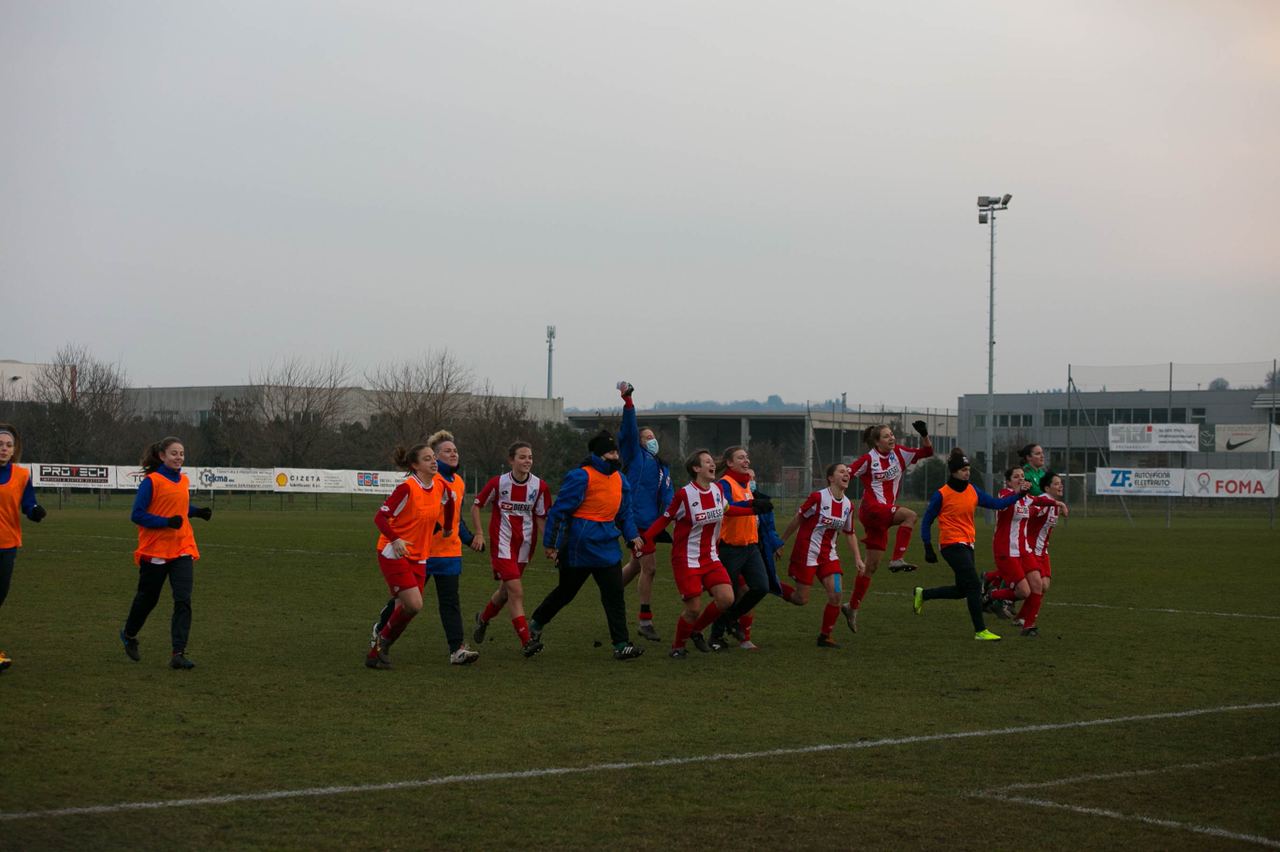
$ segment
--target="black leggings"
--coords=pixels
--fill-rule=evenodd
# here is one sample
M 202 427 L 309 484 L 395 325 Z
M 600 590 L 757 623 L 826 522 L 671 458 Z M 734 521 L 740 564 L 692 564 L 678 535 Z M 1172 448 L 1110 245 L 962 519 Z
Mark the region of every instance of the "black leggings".
M 722 635 L 728 626 L 753 609 L 769 592 L 769 578 L 759 547 L 755 544 L 739 546 L 727 544 L 722 541 L 718 545 L 718 552 L 729 575 L 735 594 L 735 603 L 718 618 L 712 631 L 714 635 Z M 740 578 L 746 581 L 745 588 L 739 582 Z
M 972 547 L 964 544 L 953 544 L 941 548 L 941 554 L 953 571 L 956 583 L 952 586 L 930 588 L 923 591 L 923 600 L 965 598 L 975 633 L 986 629 L 981 602 L 981 584 L 976 573 L 974 551 Z
M 17 547 L 0 549 L 0 605 L 3 605 L 8 593 L 16 559 Z
M 620 563 L 606 566 L 582 567 L 558 565 L 559 582 L 534 611 L 530 619 L 541 628 L 546 626 L 565 605 L 572 601 L 588 578 L 594 578 L 599 589 L 601 602 L 604 610 L 612 643 L 618 645 L 629 642 L 629 638 Z
M 136 637 L 150 614 L 158 602 L 165 580 L 169 580 L 174 603 L 171 625 L 172 649 L 174 653 L 184 652 L 187 646 L 192 618 L 191 600 L 194 582 L 194 561 L 189 555 L 161 563 L 155 563 L 145 560 L 139 561 L 139 574 L 137 590 L 124 629 L 127 636 Z

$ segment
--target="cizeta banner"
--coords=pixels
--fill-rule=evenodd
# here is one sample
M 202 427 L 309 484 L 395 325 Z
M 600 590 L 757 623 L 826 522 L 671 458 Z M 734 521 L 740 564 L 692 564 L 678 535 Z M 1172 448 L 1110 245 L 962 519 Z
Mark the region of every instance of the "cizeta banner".
M 1265 424 L 1250 424 L 1226 425 L 1218 424 L 1216 429 L 1214 450 L 1218 452 L 1244 452 L 1255 453 L 1280 452 L 1280 426 Z
M 1110 451 L 1133 452 L 1199 452 L 1198 428 L 1196 424 L 1109 424 L 1109 447 Z
M 352 471 L 311 469 L 274 468 L 273 473 L 273 491 L 287 493 L 350 493 L 354 491 L 354 482 L 351 477 Z
M 1187 469 L 1185 473 L 1183 496 L 1205 498 L 1275 498 L 1280 492 L 1280 472 L 1274 469 L 1268 470 L 1247 469 L 1227 470 Z
M 1144 496 L 1181 496 L 1184 491 L 1184 470 L 1178 469 L 1096 468 L 1095 493 L 1101 495 Z

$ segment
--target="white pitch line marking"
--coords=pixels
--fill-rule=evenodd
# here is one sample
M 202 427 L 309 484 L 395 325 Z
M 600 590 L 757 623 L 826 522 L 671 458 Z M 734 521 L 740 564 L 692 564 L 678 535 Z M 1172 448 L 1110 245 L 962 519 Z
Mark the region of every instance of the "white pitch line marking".
M 1093 603 L 1077 603 L 1046 600 L 1043 606 L 1102 609 L 1135 612 L 1218 617 L 1280 621 L 1280 615 L 1275 615 L 1251 613 L 1187 610 L 1171 608 L 1136 607 Z M 879 591 L 872 593 L 880 596 L 911 597 L 908 593 Z
M 1206 762 L 1180 764 L 1144 770 L 1131 770 L 1108 773 L 1088 774 L 1040 782 L 1018 783 L 994 788 L 974 794 L 984 796 L 1023 790 L 1040 789 L 1089 782 L 1116 780 L 1182 771 L 1216 768 L 1237 763 L 1264 761 L 1280 759 L 1280 752 L 1258 755 L 1251 755 Z
M 576 767 L 552 767 L 500 772 L 460 774 L 405 781 L 268 791 L 180 799 L 120 803 L 19 812 L 0 812 L 0 821 L 108 814 L 135 811 L 259 802 L 293 798 L 322 797 L 359 793 L 383 792 L 498 781 L 573 775 L 792 756 L 837 751 L 869 749 L 926 743 L 1078 729 L 1138 722 L 1176 719 L 1280 708 L 1280 701 L 1056 723 L 1049 723 L 1002 728 L 866 740 L 736 753 L 719 753 L 638 761 L 602 763 Z

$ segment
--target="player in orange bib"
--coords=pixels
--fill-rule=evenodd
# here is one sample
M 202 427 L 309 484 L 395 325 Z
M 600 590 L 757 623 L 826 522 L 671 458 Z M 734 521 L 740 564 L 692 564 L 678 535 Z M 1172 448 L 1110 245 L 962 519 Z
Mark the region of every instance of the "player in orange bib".
M 393 457 L 395 464 L 410 475 L 389 494 L 374 516 L 374 523 L 379 532 L 376 547 L 379 566 L 395 604 L 385 624 L 377 629 L 365 659 L 365 666 L 376 669 L 390 669 L 389 649 L 423 607 L 422 591 L 426 581 L 426 563 L 432 551 L 433 532 L 441 522 L 443 489 L 438 485 L 436 456 L 428 444 L 419 444 L 407 450 L 398 446 Z
M 134 558 L 139 567 L 138 586 L 126 622 L 119 635 L 126 654 L 135 662 L 140 660 L 138 633 L 157 603 L 165 581 L 169 581 L 174 603 L 171 625 L 171 669 L 190 670 L 196 665 L 185 655 L 192 618 L 191 602 L 194 582 L 194 564 L 200 557 L 189 518 L 208 520 L 212 517 L 212 508 L 200 508 L 190 504 L 190 482 L 181 469 L 185 460 L 185 450 L 180 438 L 167 437 L 147 447 L 140 462 L 143 474 L 133 506 L 131 520 L 139 529 Z
M 29 471 L 18 464 L 21 454 L 21 439 L 16 429 L 8 424 L 0 423 L 0 607 L 4 603 L 9 590 L 17 553 L 22 544 L 21 515 L 25 516 L 34 523 L 39 523 L 48 513 L 37 502 Z M 0 672 L 10 667 L 13 660 L 0 650 Z

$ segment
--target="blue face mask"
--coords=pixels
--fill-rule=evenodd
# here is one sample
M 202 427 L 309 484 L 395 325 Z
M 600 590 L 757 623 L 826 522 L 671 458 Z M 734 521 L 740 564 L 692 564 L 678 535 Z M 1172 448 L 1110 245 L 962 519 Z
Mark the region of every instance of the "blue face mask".
M 659 443 L 656 438 L 651 438 L 645 442 L 644 446 L 650 453 L 656 456 L 659 450 Z

